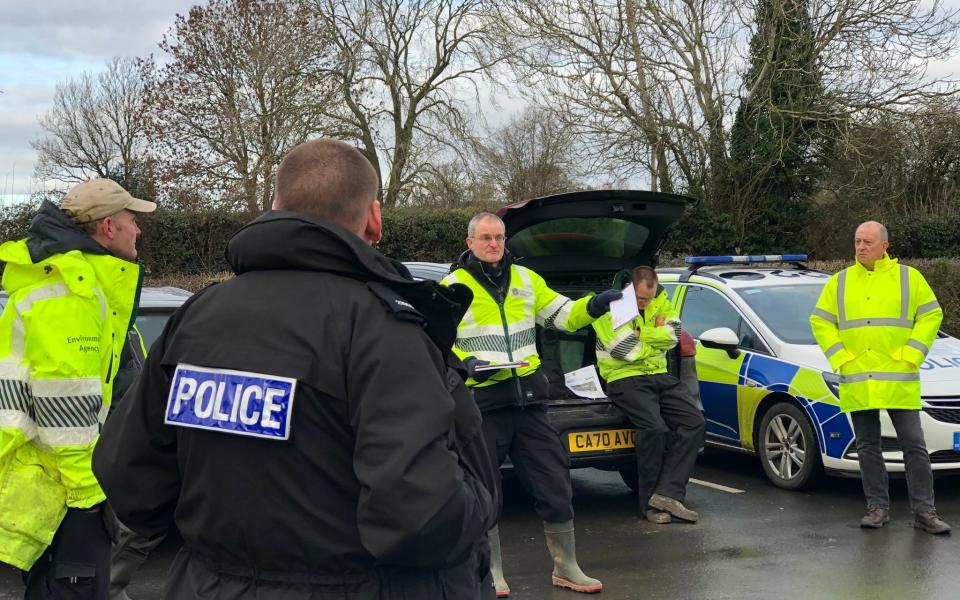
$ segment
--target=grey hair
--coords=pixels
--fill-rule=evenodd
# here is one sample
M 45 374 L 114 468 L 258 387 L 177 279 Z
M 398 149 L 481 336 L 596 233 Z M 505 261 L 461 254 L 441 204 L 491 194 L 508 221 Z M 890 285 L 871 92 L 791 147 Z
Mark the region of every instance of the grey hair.
M 858 229 L 866 225 L 873 225 L 877 227 L 880 237 L 881 241 L 885 242 L 889 242 L 889 237 L 887 228 L 882 224 L 876 221 L 866 221 L 868 222 L 861 223 L 858 227 Z
M 476 226 L 481 222 L 487 220 L 495 220 L 499 222 L 503 225 L 502 219 L 496 214 L 488 212 L 481 212 L 474 216 L 468 223 L 468 237 L 473 238 L 476 232 Z

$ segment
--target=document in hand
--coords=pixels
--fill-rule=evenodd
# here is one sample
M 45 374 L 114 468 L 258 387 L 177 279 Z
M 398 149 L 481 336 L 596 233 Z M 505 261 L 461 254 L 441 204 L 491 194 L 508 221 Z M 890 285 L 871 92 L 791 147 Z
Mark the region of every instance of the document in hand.
M 513 361 L 515 362 L 489 364 L 475 367 L 475 371 L 486 371 L 506 369 L 515 368 L 519 368 L 529 366 L 529 362 L 521 361 Z
M 612 319 L 612 326 L 615 330 L 630 322 L 640 315 L 633 284 L 632 283 L 623 289 L 623 295 L 621 299 L 613 301 L 610 305 L 610 311 Z

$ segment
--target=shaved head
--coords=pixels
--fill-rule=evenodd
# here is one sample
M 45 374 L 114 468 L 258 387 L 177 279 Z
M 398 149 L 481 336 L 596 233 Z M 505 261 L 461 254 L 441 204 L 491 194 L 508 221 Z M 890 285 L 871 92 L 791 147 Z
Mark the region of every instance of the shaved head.
M 372 202 L 376 200 L 379 187 L 379 176 L 367 158 L 354 147 L 340 141 L 329 139 L 319 139 L 306 142 L 293 148 L 282 161 L 277 172 L 273 205 L 273 209 L 301 213 L 325 219 L 353 231 L 363 226 L 366 214 Z

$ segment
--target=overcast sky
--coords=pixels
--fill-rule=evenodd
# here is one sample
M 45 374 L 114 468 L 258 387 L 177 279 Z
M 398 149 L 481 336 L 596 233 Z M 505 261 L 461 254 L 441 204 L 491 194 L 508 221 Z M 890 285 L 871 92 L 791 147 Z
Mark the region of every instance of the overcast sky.
M 158 52 L 157 44 L 172 25 L 176 14 L 185 12 L 199 0 L 38 0 L 31 2 L 16 0 L 0 0 L 0 91 L 0 185 L 0 203 L 11 197 L 44 189 L 44 184 L 33 179 L 35 153 L 29 143 L 39 135 L 37 120 L 49 108 L 57 83 L 87 71 L 99 71 L 112 56 L 139 57 Z M 947 64 L 935 66 L 933 74 L 957 75 L 960 71 L 960 58 Z M 960 0 L 943 0 L 948 7 L 960 8 Z
M 97 71 L 103 68 L 106 61 L 115 56 L 143 56 L 158 52 L 157 44 L 172 25 L 176 14 L 186 13 L 197 0 L 40 0 L 32 2 L 0 0 L 0 91 L 0 183 L 0 196 L 29 193 L 44 188 L 33 177 L 35 154 L 29 143 L 39 135 L 37 119 L 49 108 L 57 83 L 86 71 Z

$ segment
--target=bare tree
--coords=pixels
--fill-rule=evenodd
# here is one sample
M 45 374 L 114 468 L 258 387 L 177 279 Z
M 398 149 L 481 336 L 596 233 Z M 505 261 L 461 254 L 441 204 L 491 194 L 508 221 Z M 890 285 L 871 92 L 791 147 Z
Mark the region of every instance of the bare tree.
M 529 91 L 584 134 L 584 146 L 597 165 L 611 165 L 622 172 L 646 172 L 654 189 L 685 191 L 700 195 L 732 213 L 742 229 L 750 221 L 749 191 L 737 188 L 728 138 L 734 110 L 742 101 L 763 102 L 769 95 L 767 71 L 783 67 L 772 53 L 766 66 L 758 65 L 748 86 L 738 73 L 746 68 L 747 42 L 756 34 L 755 4 L 725 0 L 503 0 L 494 12 L 501 31 L 497 36 Z M 790 115 L 829 130 L 840 147 L 847 145 L 848 125 L 872 112 L 895 113 L 932 97 L 957 93 L 957 86 L 925 77 L 930 60 L 946 58 L 955 46 L 957 25 L 956 14 L 945 10 L 939 0 L 812 0 L 810 7 L 812 57 L 808 64 L 818 72 L 826 103 L 806 103 L 803 114 Z M 766 112 L 789 110 L 767 102 Z M 760 33 L 774 41 L 780 32 L 773 30 Z M 793 3 L 773 0 L 774 11 Z
M 313 135 L 326 132 L 324 115 L 330 111 L 332 87 L 318 74 L 328 69 L 330 59 L 322 32 L 315 31 L 309 13 L 301 5 L 279 0 L 211 0 L 205 7 L 195 6 L 184 16 L 180 15 L 159 46 L 170 57 L 170 62 L 158 67 L 149 59 L 143 66 L 154 78 L 148 90 L 152 121 L 150 137 L 156 147 L 165 178 L 183 189 L 188 183 L 228 203 L 235 203 L 254 215 L 271 207 L 273 178 L 278 163 L 287 150 Z
M 508 202 L 572 190 L 580 185 L 575 179 L 582 173 L 574 150 L 575 135 L 572 128 L 547 111 L 537 108 L 528 108 L 525 112 L 491 134 L 484 140 L 477 140 L 473 146 L 474 164 L 481 177 L 495 184 L 499 202 Z
M 105 71 L 98 73 L 83 73 L 78 79 L 65 81 L 57 86 L 53 101 L 53 107 L 40 119 L 41 137 L 31 143 L 38 155 L 35 175 L 41 179 L 52 179 L 64 182 L 76 182 L 93 177 L 114 178 L 127 188 L 137 187 L 135 180 L 142 176 L 147 162 L 145 147 L 147 121 L 144 116 L 144 81 L 132 59 L 115 58 L 108 62 Z
M 337 80 L 339 99 L 348 114 L 328 111 L 327 116 L 338 121 L 340 135 L 357 140 L 363 152 L 382 175 L 382 201 L 386 207 L 406 202 L 431 163 L 442 156 L 458 155 L 461 147 L 454 141 L 469 128 L 472 113 L 463 99 L 476 95 L 476 85 L 485 70 L 498 61 L 486 51 L 488 31 L 483 20 L 480 0 L 307 0 L 314 10 L 318 30 L 331 32 L 338 57 L 336 67 L 327 73 Z

